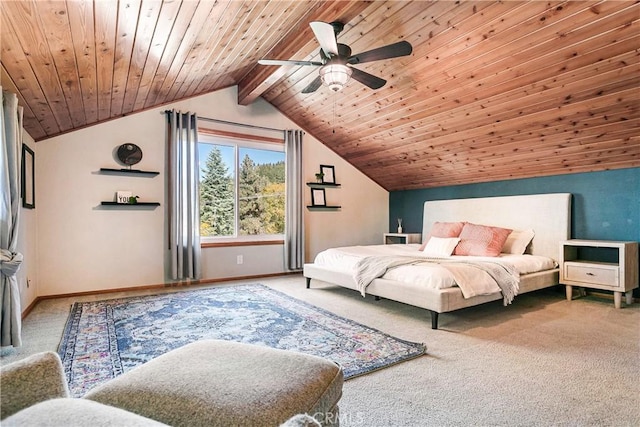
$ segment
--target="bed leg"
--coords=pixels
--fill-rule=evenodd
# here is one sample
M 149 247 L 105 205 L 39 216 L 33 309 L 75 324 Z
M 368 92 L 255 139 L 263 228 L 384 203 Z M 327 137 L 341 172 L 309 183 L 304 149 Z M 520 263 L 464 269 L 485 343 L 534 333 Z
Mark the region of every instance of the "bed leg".
M 438 329 L 438 317 L 439 313 L 434 311 L 431 311 L 431 328 L 434 329 Z
M 307 277 L 305 278 L 306 280 L 306 288 L 308 289 L 310 288 L 310 284 L 311 278 Z

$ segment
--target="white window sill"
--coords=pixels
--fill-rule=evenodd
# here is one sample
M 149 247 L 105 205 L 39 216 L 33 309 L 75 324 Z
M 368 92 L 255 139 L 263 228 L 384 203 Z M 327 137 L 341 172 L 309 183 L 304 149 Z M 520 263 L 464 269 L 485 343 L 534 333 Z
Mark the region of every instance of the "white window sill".
M 271 235 L 269 236 L 245 236 L 233 238 L 201 238 L 201 248 L 221 247 L 242 246 L 276 245 L 280 245 L 284 244 L 284 235 Z

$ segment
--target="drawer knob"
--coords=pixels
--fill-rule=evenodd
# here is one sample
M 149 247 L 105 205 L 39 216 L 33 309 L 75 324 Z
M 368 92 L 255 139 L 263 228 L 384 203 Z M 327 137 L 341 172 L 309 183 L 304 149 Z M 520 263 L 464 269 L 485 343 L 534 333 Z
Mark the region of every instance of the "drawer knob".
M 595 276 L 595 274 L 590 272 L 587 272 L 586 275 L 591 276 Z

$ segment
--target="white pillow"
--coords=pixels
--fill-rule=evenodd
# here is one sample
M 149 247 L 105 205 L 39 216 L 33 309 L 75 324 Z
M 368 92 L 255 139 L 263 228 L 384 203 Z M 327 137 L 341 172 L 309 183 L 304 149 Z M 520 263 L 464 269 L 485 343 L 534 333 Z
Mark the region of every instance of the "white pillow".
M 522 255 L 525 251 L 527 247 L 532 240 L 535 234 L 534 229 L 530 229 L 526 230 L 513 230 L 509 235 L 503 246 L 501 251 L 502 253 Z
M 429 257 L 446 257 L 451 256 L 460 239 L 456 237 L 454 238 L 446 238 L 434 237 L 432 236 L 427 243 L 423 251 L 423 255 Z

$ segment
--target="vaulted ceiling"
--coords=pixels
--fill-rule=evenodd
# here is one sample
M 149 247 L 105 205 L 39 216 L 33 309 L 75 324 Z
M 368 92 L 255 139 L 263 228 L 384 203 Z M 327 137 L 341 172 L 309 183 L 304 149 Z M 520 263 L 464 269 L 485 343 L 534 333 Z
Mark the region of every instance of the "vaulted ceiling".
M 16 93 L 24 110 L 25 128 L 37 141 L 110 119 L 238 84 L 238 102 L 246 106 L 260 96 L 312 135 L 389 191 L 640 166 L 640 5 L 634 1 L 356 1 L 94 0 L 42 1 L 0 1 L 2 87 Z M 318 74 L 318 67 L 284 67 L 256 65 L 259 58 L 319 61 L 319 47 L 309 26 L 309 21 L 343 22 L 346 26 L 337 39 L 357 53 L 405 39 L 414 46 L 410 56 L 355 65 L 361 70 L 388 80 L 384 87 L 374 91 L 351 79 L 341 92 L 334 93 L 324 86 L 311 94 L 300 93 Z

